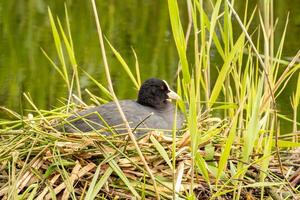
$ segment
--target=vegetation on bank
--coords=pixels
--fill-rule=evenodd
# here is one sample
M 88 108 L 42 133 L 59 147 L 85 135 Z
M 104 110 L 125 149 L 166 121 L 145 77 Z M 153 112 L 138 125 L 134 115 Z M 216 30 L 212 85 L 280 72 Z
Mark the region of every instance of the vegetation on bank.
M 84 67 L 78 65 L 73 44 L 70 25 L 67 20 L 65 30 L 61 21 L 53 16 L 49 8 L 49 17 L 55 45 L 58 55 L 57 60 L 49 57 L 45 48 L 41 50 L 65 82 L 69 92 L 68 98 L 64 100 L 65 106 L 48 111 L 38 109 L 28 94 L 24 94 L 25 98 L 32 106 L 32 114 L 24 116 L 2 107 L 11 116 L 11 120 L 0 121 L 1 131 L 0 150 L 0 197 L 6 199 L 102 199 L 125 198 L 152 199 L 300 199 L 300 174 L 299 170 L 300 158 L 300 149 L 297 114 L 300 96 L 299 53 L 290 61 L 283 59 L 282 54 L 286 28 L 282 32 L 281 42 L 275 47 L 274 37 L 276 25 L 273 13 L 273 1 L 265 1 L 262 10 L 254 9 L 249 16 L 246 2 L 242 19 L 234 9 L 233 2 L 228 0 L 217 0 L 207 9 L 201 0 L 187 1 L 189 18 L 187 30 L 183 29 L 180 19 L 180 11 L 176 0 L 168 0 L 169 12 L 172 31 L 179 57 L 177 80 L 177 90 L 183 99 L 175 103 L 186 114 L 186 128 L 182 136 L 176 136 L 176 131 L 170 138 L 155 130 L 143 138 L 137 141 L 130 130 L 124 135 L 105 137 L 96 131 L 89 133 L 61 133 L 52 127 L 56 122 L 66 119 L 73 110 L 83 109 L 88 106 L 81 100 L 82 92 L 79 79 L 79 73 L 83 73 L 99 87 L 103 95 L 99 97 L 86 89 L 85 91 L 96 105 L 112 100 L 117 101 L 111 80 L 109 65 L 106 58 L 106 51 L 111 51 L 119 61 L 125 73 L 138 89 L 141 83 L 139 65 L 135 52 L 136 66 L 130 68 L 114 46 L 103 36 L 95 2 L 91 0 L 94 12 L 103 64 L 108 82 L 108 88 L 84 71 Z M 290 119 L 281 114 L 277 108 L 276 99 L 285 89 L 286 85 L 292 76 L 299 79 L 291 98 L 294 118 Z M 222 66 L 211 66 L 212 53 L 213 49 L 223 59 Z M 282 120 L 290 121 L 293 128 L 291 133 L 281 133 L 280 124 Z M 258 19 L 259 23 L 251 32 L 249 27 L 255 25 L 254 19 Z M 212 81 L 212 72 L 218 70 L 218 76 Z M 239 25 L 239 30 L 233 29 L 233 22 Z M 188 60 L 187 53 L 192 54 L 192 60 Z

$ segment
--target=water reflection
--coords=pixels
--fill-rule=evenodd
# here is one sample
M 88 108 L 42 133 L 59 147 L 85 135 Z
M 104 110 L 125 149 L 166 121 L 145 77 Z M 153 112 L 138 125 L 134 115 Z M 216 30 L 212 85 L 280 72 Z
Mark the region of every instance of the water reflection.
M 22 92 L 29 92 L 32 98 L 39 108 L 48 108 L 59 104 L 58 98 L 66 96 L 66 88 L 62 80 L 46 58 L 42 55 L 41 47 L 55 60 L 57 59 L 47 12 L 47 5 L 65 24 L 64 7 L 63 1 L 57 0 L 36 0 L 26 1 L 8 0 L 0 2 L 0 83 L 1 87 L 0 94 L 0 104 L 18 111 L 30 107 L 23 100 Z M 133 47 L 137 53 L 143 79 L 154 76 L 172 81 L 178 64 L 178 58 L 171 32 L 168 13 L 167 1 L 130 0 L 124 1 L 110 0 L 112 1 L 97 1 L 100 16 L 103 30 L 106 36 L 122 55 L 130 66 L 134 69 L 135 61 L 131 48 Z M 69 14 L 75 51 L 79 66 L 96 78 L 105 82 L 105 77 L 98 45 L 96 29 L 90 3 L 86 1 L 66 1 Z M 290 21 L 284 51 L 285 57 L 293 56 L 299 49 L 300 43 L 298 38 L 300 31 L 300 8 L 297 1 L 288 0 L 284 1 L 276 0 L 274 6 L 274 14 L 278 19 L 276 45 L 278 45 L 288 12 L 290 11 Z M 132 92 L 133 86 L 124 74 L 118 61 L 110 52 L 108 56 L 116 91 L 120 98 L 135 98 L 136 92 Z M 279 99 L 281 108 L 290 108 L 290 96 L 294 90 L 295 79 L 293 79 Z M 83 75 L 80 80 L 83 89 L 87 87 L 96 94 L 100 95 L 98 89 Z M 244 6 L 244 1 L 238 1 L 236 7 L 243 12 Z M 255 2 L 251 0 L 250 11 L 255 7 Z M 182 12 L 183 21 L 187 21 L 187 16 Z M 289 114 L 289 109 L 282 109 L 285 114 Z M 186 4 L 182 3 L 181 8 L 185 9 Z

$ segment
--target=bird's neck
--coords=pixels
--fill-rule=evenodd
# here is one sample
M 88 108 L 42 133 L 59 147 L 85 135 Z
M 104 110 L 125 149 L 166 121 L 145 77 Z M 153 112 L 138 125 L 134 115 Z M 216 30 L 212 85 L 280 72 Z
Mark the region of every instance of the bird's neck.
M 171 104 L 172 106 L 171 102 L 170 102 L 167 100 L 163 101 L 158 104 L 153 105 L 152 103 L 141 101 L 137 100 L 137 104 L 138 103 L 142 105 L 147 106 L 160 111 L 164 111 L 168 110 L 172 107 Z

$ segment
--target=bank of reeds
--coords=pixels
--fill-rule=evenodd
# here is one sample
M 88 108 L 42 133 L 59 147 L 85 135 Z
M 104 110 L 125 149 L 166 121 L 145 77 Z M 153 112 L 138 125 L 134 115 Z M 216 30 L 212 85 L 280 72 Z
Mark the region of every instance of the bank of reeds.
M 69 22 L 65 31 L 59 19 L 55 19 L 49 9 L 50 22 L 58 57 L 58 62 L 47 56 L 46 49 L 42 51 L 66 83 L 69 93 L 65 106 L 49 111 L 39 110 L 27 93 L 25 97 L 32 106 L 32 115 L 24 116 L 4 108 L 13 120 L 1 121 L 0 186 L 0 197 L 6 199 L 113 199 L 117 198 L 126 199 L 259 199 L 299 199 L 300 175 L 300 148 L 297 116 L 300 94 L 300 78 L 291 97 L 294 117 L 290 119 L 281 115 L 277 107 L 276 98 L 281 94 L 292 75 L 299 76 L 299 52 L 290 62 L 282 59 L 282 53 L 286 28 L 282 32 L 282 38 L 278 46 L 274 45 L 275 23 L 273 12 L 273 1 L 264 1 L 261 8 L 249 12 L 245 1 L 245 12 L 242 19 L 234 10 L 233 1 L 217 0 L 205 7 L 202 0 L 187 1 L 189 20 L 186 32 L 182 27 L 179 8 L 176 0 L 168 0 L 169 11 L 171 26 L 179 57 L 179 64 L 177 78 L 177 90 L 183 100 L 176 103 L 186 116 L 186 128 L 182 136 L 177 136 L 174 130 L 172 136 L 166 136 L 157 131 L 153 131 L 140 140 L 136 140 L 129 129 L 126 135 L 104 137 L 97 131 L 89 133 L 62 133 L 53 128 L 53 124 L 68 117 L 73 111 L 87 107 L 81 99 L 81 91 L 79 77 L 80 70 L 77 63 L 71 35 Z M 103 36 L 95 2 L 92 0 L 102 57 L 108 82 L 108 90 L 93 77 L 83 71 L 99 88 L 104 95 L 100 98 L 87 91 L 93 101 L 97 105 L 109 100 L 117 101 L 110 78 L 109 65 L 106 59 L 106 50 L 113 52 L 131 81 L 138 88 L 141 82 L 138 61 L 133 71 L 114 47 Z M 290 120 L 294 132 L 280 134 L 280 120 Z M 211 64 L 213 48 L 222 59 L 222 64 L 216 67 Z M 253 26 L 255 17 L 259 21 L 255 29 L 250 32 L 249 27 Z M 218 75 L 214 81 L 212 73 L 215 69 Z M 192 60 L 188 60 L 188 53 L 193 55 Z

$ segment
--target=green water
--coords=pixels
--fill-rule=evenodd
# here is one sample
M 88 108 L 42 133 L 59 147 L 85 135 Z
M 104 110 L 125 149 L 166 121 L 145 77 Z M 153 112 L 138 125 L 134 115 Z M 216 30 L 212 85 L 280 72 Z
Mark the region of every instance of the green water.
M 61 78 L 41 52 L 42 47 L 56 62 L 58 60 L 48 19 L 47 6 L 51 8 L 53 14 L 58 16 L 65 26 L 64 3 L 60 0 L 30 0 L 26 1 L 10 0 L 0 0 L 0 104 L 19 112 L 30 107 L 23 97 L 22 92 L 29 92 L 35 104 L 42 109 L 49 109 L 60 105 L 59 98 L 67 96 L 67 89 Z M 170 81 L 174 80 L 178 61 L 178 57 L 172 37 L 168 13 L 167 1 L 139 0 L 129 0 L 123 1 L 115 0 L 103 1 L 97 1 L 102 27 L 105 35 L 122 55 L 130 67 L 134 68 L 135 62 L 131 47 L 135 49 L 138 56 L 142 79 L 150 77 L 158 77 Z M 105 85 L 105 75 L 98 43 L 98 39 L 91 7 L 90 1 L 71 0 L 66 2 L 69 13 L 72 34 L 76 56 L 79 66 L 99 80 Z M 276 0 L 274 15 L 279 18 L 277 29 L 279 33 L 283 29 L 287 13 L 290 12 L 290 20 L 284 52 L 285 57 L 291 57 L 296 54 L 300 46 L 299 34 L 300 30 L 300 11 L 299 2 L 290 0 Z M 136 94 L 133 85 L 125 74 L 117 60 L 108 49 L 108 59 L 117 95 L 121 98 L 135 98 Z M 279 108 L 285 114 L 291 115 L 290 98 L 294 88 L 296 78 L 294 78 L 279 98 Z M 101 95 L 97 89 L 86 76 L 81 76 L 80 80 L 83 91 L 86 87 L 97 95 Z M 236 7 L 243 13 L 244 1 L 238 1 Z M 182 12 L 182 20 L 187 22 L 187 16 Z M 183 2 L 181 6 L 183 11 L 187 10 Z M 280 42 L 280 33 L 275 41 Z

